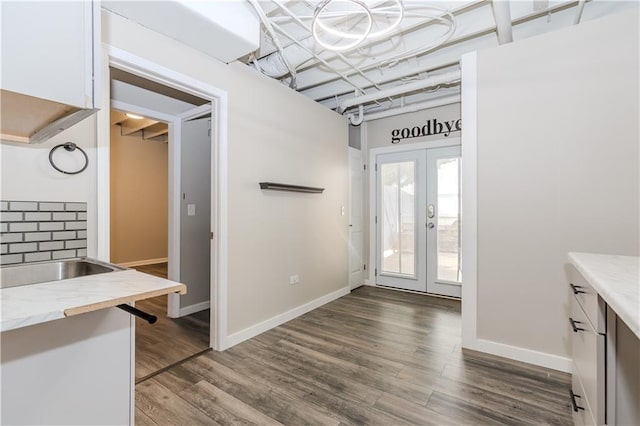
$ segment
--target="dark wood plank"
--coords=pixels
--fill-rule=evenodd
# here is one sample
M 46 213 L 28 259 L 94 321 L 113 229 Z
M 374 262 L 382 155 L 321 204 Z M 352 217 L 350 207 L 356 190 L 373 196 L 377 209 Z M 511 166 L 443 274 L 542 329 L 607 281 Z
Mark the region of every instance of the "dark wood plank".
M 207 414 L 210 418 L 223 425 L 283 425 L 234 397 L 221 390 L 204 380 L 203 380 L 179 393 L 181 397 Z
M 197 424 L 202 414 L 214 424 L 268 424 L 275 421 L 283 424 L 374 425 L 545 424 L 572 425 L 568 393 L 571 378 L 568 374 L 462 349 L 460 339 L 460 302 L 384 289 L 365 287 L 223 352 L 211 352 L 187 361 L 155 377 L 151 389 L 143 389 L 138 408 L 141 422 L 154 421 L 158 424 L 163 411 L 153 405 L 165 403 L 179 414 L 167 417 L 163 425 L 179 420 L 186 424 Z M 162 390 L 153 397 L 145 394 L 159 386 Z M 154 336 L 149 336 L 147 342 L 155 343 Z
M 172 392 L 157 382 L 153 379 L 149 379 L 137 385 L 135 399 L 137 409 L 138 408 L 153 421 L 160 425 L 214 425 L 219 424 L 207 416 L 201 411 L 185 401 L 176 394 Z

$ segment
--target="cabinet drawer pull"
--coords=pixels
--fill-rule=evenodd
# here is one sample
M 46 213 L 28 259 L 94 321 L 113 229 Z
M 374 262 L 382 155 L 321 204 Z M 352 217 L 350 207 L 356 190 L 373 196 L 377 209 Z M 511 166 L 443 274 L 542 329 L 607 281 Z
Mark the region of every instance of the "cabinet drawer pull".
M 571 283 L 569 284 L 572 290 L 574 295 L 583 294 L 586 292 L 578 289 L 581 289 L 585 287 L 575 285 Z
M 573 409 L 574 412 L 578 412 L 580 410 L 584 410 L 584 407 L 578 406 L 576 400 L 576 398 L 580 398 L 580 395 L 575 394 L 572 390 L 571 388 L 570 390 L 571 402 Z
M 585 329 L 580 327 L 577 327 L 576 324 L 582 324 L 582 322 L 580 321 L 574 320 L 573 318 L 569 318 L 573 331 L 573 332 L 584 331 L 585 331 Z

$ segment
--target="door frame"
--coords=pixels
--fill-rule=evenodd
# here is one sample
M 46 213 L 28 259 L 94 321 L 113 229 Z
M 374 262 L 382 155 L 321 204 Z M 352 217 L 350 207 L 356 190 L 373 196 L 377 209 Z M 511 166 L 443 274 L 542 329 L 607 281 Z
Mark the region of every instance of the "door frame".
M 212 310 L 210 318 L 210 333 L 209 346 L 217 350 L 226 349 L 227 326 L 228 224 L 227 208 L 228 190 L 228 96 L 227 92 L 186 75 L 182 74 L 113 46 L 104 44 L 102 51 L 103 57 L 101 75 L 95 76 L 102 79 L 106 93 L 102 100 L 101 108 L 97 114 L 97 259 L 108 261 L 110 257 L 110 136 L 110 66 L 167 86 L 199 97 L 209 101 L 212 109 L 211 156 L 211 164 L 215 169 L 211 177 L 211 222 L 214 235 L 212 240 L 210 277 Z M 175 155 L 169 165 L 170 181 L 170 194 L 180 190 L 179 177 L 179 155 Z M 179 226 L 179 202 L 169 210 L 171 226 Z M 169 250 L 175 250 L 179 239 L 174 239 L 170 244 Z M 173 135 L 179 135 L 179 128 L 173 128 Z
M 364 219 L 364 185 L 361 185 L 360 191 L 361 199 L 361 209 L 360 213 L 362 222 L 362 248 L 360 267 L 360 278 L 358 283 L 352 283 L 352 274 L 353 266 L 351 262 L 351 256 L 349 253 L 349 286 L 351 290 L 359 287 L 365 284 L 365 271 L 363 267 L 365 260 L 365 256 L 364 237 L 366 226 Z M 357 149 L 350 146 L 348 147 L 349 177 L 349 221 L 352 222 L 353 212 L 353 181 L 351 175 L 351 162 L 354 157 L 358 160 L 360 164 L 359 171 L 361 175 L 361 183 L 363 184 L 365 179 L 363 167 L 364 161 L 364 156 L 362 150 Z M 353 230 L 352 223 L 350 223 L 349 232 L 349 244 L 351 244 Z
M 395 153 L 425 149 L 455 146 L 461 146 L 461 137 L 448 137 L 431 141 L 374 148 L 369 149 L 368 165 L 369 177 L 369 213 L 368 217 L 369 229 L 369 265 L 373 265 L 369 268 L 368 279 L 369 284 L 377 287 L 376 281 L 375 270 L 377 267 L 376 251 L 377 241 L 377 233 L 375 219 L 375 213 L 377 210 L 377 197 L 376 172 L 375 167 L 377 155 L 382 154 Z

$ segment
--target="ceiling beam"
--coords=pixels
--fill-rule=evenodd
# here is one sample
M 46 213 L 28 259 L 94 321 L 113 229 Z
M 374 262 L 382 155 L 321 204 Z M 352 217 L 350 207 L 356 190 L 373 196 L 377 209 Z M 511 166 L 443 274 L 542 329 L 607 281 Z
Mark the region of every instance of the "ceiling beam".
M 496 25 L 496 30 L 498 38 L 499 45 L 511 43 L 513 40 L 512 20 L 510 10 L 509 0 L 492 0 L 492 7 L 494 18 Z

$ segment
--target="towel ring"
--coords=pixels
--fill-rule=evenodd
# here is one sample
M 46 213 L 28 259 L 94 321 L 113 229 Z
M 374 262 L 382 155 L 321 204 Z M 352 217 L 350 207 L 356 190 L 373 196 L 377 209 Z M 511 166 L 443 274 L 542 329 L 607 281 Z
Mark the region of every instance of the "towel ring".
M 49 154 L 49 161 L 52 167 L 56 170 L 64 174 L 73 175 L 78 174 L 82 172 L 87 168 L 89 160 L 87 155 L 85 151 L 74 143 L 72 142 L 66 142 L 66 143 L 58 145 L 52 148 Z M 67 171 L 63 170 L 56 166 L 53 161 L 53 157 L 54 151 L 62 146 L 66 151 L 71 152 L 78 150 L 83 154 L 85 161 L 84 166 L 76 171 Z

